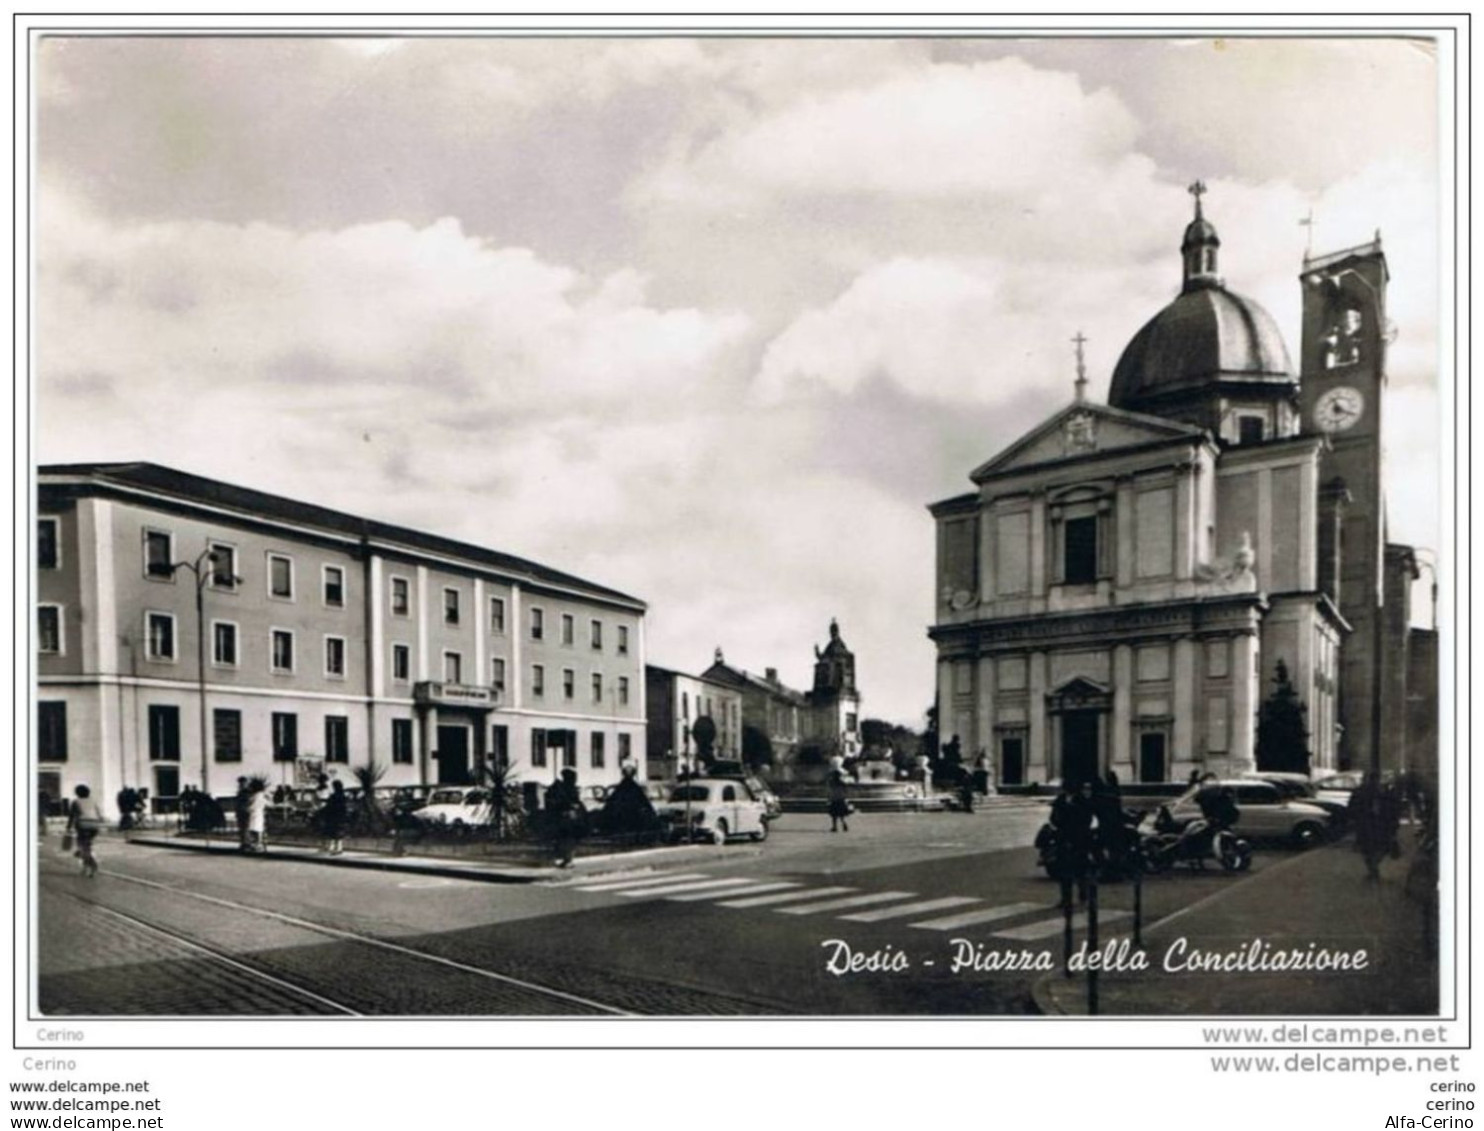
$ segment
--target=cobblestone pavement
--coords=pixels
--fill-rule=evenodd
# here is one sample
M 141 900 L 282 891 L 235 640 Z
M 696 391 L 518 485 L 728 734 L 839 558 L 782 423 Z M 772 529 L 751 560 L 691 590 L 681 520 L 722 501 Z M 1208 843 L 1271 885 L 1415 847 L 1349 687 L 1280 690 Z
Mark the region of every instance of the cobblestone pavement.
M 476 932 L 437 933 L 392 941 L 342 937 L 254 910 L 201 900 L 189 893 L 136 884 L 108 870 L 97 880 L 85 880 L 56 864 L 43 866 L 39 905 L 39 1004 L 45 1014 L 134 1015 L 271 1015 L 355 1013 L 364 1015 L 483 1016 L 595 1015 L 618 1012 L 677 1015 L 747 1015 L 778 1010 L 699 989 L 611 973 L 531 955 L 507 956 L 497 946 L 480 946 Z

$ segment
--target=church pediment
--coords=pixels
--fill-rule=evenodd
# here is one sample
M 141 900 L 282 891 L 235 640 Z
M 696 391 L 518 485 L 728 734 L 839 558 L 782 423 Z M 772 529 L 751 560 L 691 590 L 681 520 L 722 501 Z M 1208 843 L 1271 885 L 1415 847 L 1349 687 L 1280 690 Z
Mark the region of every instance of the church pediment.
M 1089 403 L 1074 403 L 1028 433 L 972 473 L 971 478 L 976 482 L 998 475 L 1075 458 L 1178 439 L 1196 439 L 1204 435 L 1201 429 L 1180 422 Z
M 1082 709 L 1106 709 L 1111 703 L 1111 687 L 1084 676 L 1076 676 L 1056 688 L 1046 696 L 1052 710 L 1059 711 Z

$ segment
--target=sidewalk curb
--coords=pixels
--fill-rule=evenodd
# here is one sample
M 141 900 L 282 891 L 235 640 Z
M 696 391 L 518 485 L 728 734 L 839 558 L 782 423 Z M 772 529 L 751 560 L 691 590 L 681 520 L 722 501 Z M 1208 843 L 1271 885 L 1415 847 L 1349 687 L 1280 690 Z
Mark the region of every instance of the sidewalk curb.
M 291 850 L 268 852 L 257 857 L 272 860 L 352 869 L 399 872 L 500 884 L 530 884 L 565 872 L 552 867 L 532 868 L 527 871 L 482 869 L 419 862 L 395 858 L 377 858 L 315 855 Z M 198 853 L 237 856 L 241 855 L 235 847 L 187 843 L 150 837 L 129 838 L 128 843 Z
M 401 872 L 501 884 L 526 884 L 565 878 L 591 879 L 613 871 L 626 870 L 631 863 L 640 869 L 651 869 L 654 857 L 660 856 L 669 861 L 721 858 L 732 860 L 762 855 L 760 849 L 723 848 L 715 845 L 681 845 L 575 858 L 573 867 L 562 869 L 550 864 L 530 866 L 475 866 L 429 862 L 424 859 L 365 855 L 335 856 L 297 849 L 270 850 L 265 856 L 274 860 L 353 869 Z M 185 838 L 137 836 L 127 838 L 126 843 L 198 853 L 238 856 L 242 854 L 232 844 L 194 843 Z

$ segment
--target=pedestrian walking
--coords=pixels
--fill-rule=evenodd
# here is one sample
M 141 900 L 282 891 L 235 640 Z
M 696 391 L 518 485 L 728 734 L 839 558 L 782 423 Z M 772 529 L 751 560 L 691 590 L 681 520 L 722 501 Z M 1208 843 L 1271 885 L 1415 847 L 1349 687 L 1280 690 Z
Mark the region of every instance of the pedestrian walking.
M 1075 884 L 1080 901 L 1086 902 L 1088 887 L 1088 872 L 1091 865 L 1095 813 L 1092 781 L 1085 781 L 1076 785 L 1064 777 L 1061 791 L 1051 807 L 1050 822 L 1055 831 L 1055 872 L 1060 885 L 1060 908 L 1066 910 L 1072 907 L 1072 891 Z
M 248 805 L 249 852 L 261 853 L 266 851 L 266 820 L 268 804 L 268 796 L 261 780 L 251 783 Z
M 343 851 L 343 838 L 349 818 L 348 800 L 342 782 L 338 779 L 333 782 L 333 786 L 321 812 L 323 834 L 326 839 L 326 849 L 330 855 L 340 855 Z
M 847 819 L 853 809 L 848 797 L 847 780 L 842 767 L 833 767 L 828 778 L 826 790 L 829 814 L 831 819 L 831 832 L 842 831 L 849 832 Z
M 237 778 L 237 788 L 234 798 L 234 817 L 239 843 L 239 850 L 245 852 L 250 851 L 249 810 L 251 793 L 247 779 L 244 775 Z
M 91 795 L 90 789 L 85 783 L 75 787 L 75 798 L 69 807 L 68 830 L 75 836 L 76 854 L 80 861 L 80 873 L 87 878 L 94 878 L 98 871 L 98 863 L 94 854 L 94 842 L 99 832 L 106 822 L 106 818 L 98 802 Z
M 1366 771 L 1362 784 L 1352 794 L 1347 811 L 1347 816 L 1355 835 L 1356 847 L 1363 857 L 1368 882 L 1379 882 L 1381 861 L 1397 843 L 1398 814 L 1392 793 L 1383 786 L 1376 770 Z
M 552 839 L 556 866 L 563 868 L 571 866 L 577 841 L 581 835 L 586 813 L 578 792 L 576 770 L 568 768 L 562 771 L 560 779 L 548 787 L 545 797 L 546 818 Z

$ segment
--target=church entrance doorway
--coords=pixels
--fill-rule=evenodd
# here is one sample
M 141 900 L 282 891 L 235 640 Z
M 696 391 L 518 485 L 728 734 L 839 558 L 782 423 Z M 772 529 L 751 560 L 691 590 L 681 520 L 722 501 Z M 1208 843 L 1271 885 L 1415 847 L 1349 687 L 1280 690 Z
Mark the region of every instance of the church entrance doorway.
M 1065 710 L 1061 716 L 1061 759 L 1063 780 L 1075 783 L 1094 779 L 1099 776 L 1099 710 Z
M 1167 780 L 1166 761 L 1166 735 L 1162 732 L 1145 732 L 1140 735 L 1139 750 L 1139 782 L 1163 782 Z

